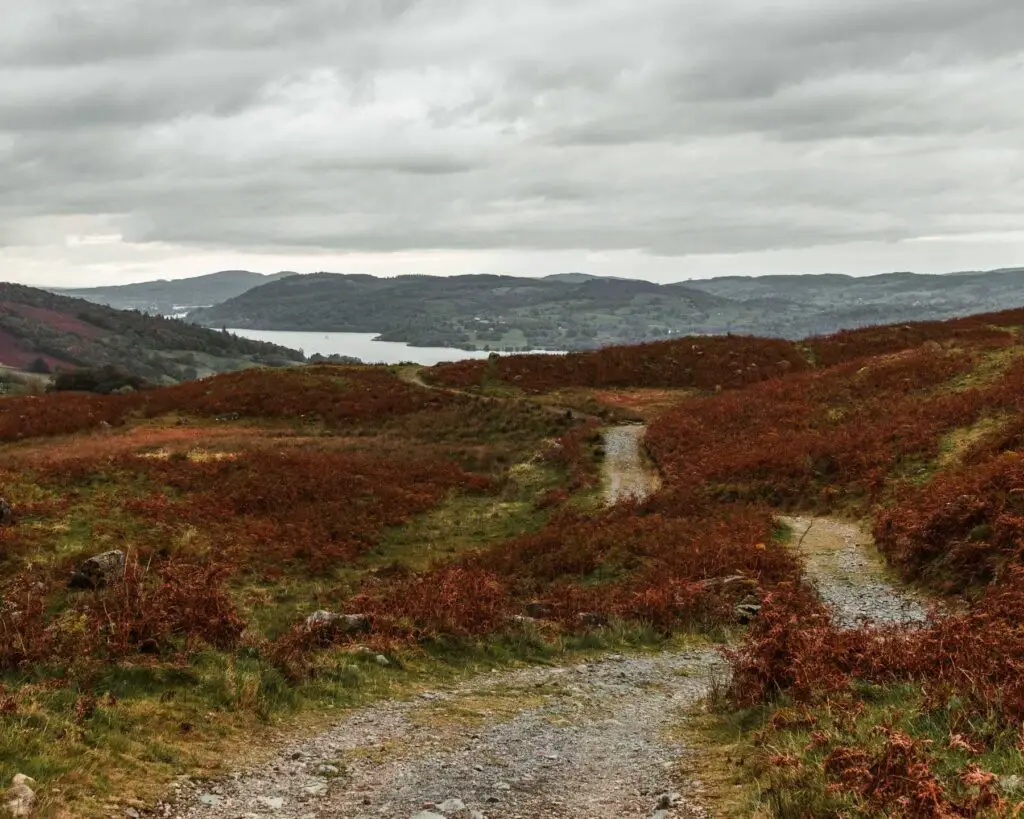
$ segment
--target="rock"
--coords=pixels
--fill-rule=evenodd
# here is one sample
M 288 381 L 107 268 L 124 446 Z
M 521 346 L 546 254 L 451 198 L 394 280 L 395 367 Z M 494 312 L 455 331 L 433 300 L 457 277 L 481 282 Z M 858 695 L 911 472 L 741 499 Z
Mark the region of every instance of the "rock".
M 605 626 L 607 619 L 603 614 L 591 612 L 581 612 L 577 614 L 577 619 L 583 626 L 590 627 L 596 627 Z
M 1006 775 L 997 777 L 997 787 L 1000 792 L 1008 797 L 1015 798 L 1019 798 L 1024 795 L 1024 777 L 1017 775 Z
M 240 414 L 236 412 L 227 413 L 215 416 L 215 421 L 222 422 L 227 422 L 236 421 L 240 419 Z
M 411 819 L 446 819 L 446 817 L 440 814 L 430 811 L 422 811 L 415 814 Z
M 305 623 L 307 629 L 320 628 L 330 630 L 336 634 L 343 635 L 368 632 L 371 624 L 370 616 L 363 614 L 342 614 L 321 610 L 315 612 L 307 617 Z
M 374 660 L 379 666 L 386 667 L 390 666 L 390 662 L 386 656 L 379 654 L 374 657 Z
M 532 617 L 520 615 L 510 615 L 507 621 L 512 625 L 522 627 L 526 627 L 538 624 L 540 621 Z
M 125 553 L 120 550 L 114 550 L 91 557 L 82 563 L 72 574 L 68 582 L 69 588 L 82 589 L 96 589 L 104 587 L 119 580 L 124 576 L 126 561 Z
M 5 499 L 0 498 L 0 526 L 9 526 L 13 524 L 14 520 L 14 514 L 13 509 Z
M 5 805 L 7 810 L 12 817 L 30 817 L 36 800 L 35 792 L 29 786 L 37 783 L 31 778 L 19 773 L 12 778 L 12 783 L 5 796 Z
M 495 789 L 499 791 L 510 791 L 512 786 L 508 783 L 503 782 L 499 782 L 495 784 Z
M 198 797 L 198 801 L 202 804 L 208 806 L 219 806 L 221 802 L 220 797 L 209 793 L 203 793 Z
M 524 612 L 529 618 L 538 619 L 543 619 L 550 618 L 552 614 L 552 607 L 546 603 L 538 601 L 533 601 L 528 603 L 524 607 Z
M 669 815 L 668 810 L 661 809 L 652 814 L 651 819 L 668 819 Z
M 258 797 L 256 801 L 261 806 L 269 810 L 281 810 L 284 806 L 285 800 L 281 797 Z
M 137 391 L 135 389 L 131 384 L 126 384 L 113 390 L 111 394 L 116 395 L 124 395 L 131 394 Z
M 677 793 L 662 793 L 658 798 L 656 809 L 666 811 L 676 806 L 681 801 L 681 795 Z
M 744 603 L 735 607 L 734 611 L 739 623 L 746 624 L 757 618 L 761 610 L 761 606 L 756 604 Z
M 141 815 L 137 809 L 129 807 L 131 808 L 126 809 L 125 814 L 129 819 L 141 819 Z
M 444 814 L 455 814 L 463 812 L 467 809 L 465 804 L 461 799 L 455 798 L 451 798 L 438 805 L 438 810 Z
M 340 774 L 340 770 L 337 766 L 329 764 L 321 764 L 316 768 L 316 773 L 322 776 L 336 776 Z
M 486 819 L 485 815 L 479 811 L 474 810 L 469 813 L 469 819 Z

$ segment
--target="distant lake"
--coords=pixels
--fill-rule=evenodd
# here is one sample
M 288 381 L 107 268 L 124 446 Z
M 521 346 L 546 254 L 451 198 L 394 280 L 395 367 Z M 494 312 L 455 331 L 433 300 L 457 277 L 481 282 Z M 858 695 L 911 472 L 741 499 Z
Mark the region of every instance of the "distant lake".
M 301 350 L 308 356 L 316 354 L 327 356 L 336 354 L 358 358 L 367 363 L 397 364 L 403 362 L 413 362 L 429 367 L 440 362 L 487 358 L 490 353 L 485 351 L 472 351 L 443 347 L 416 347 L 399 342 L 375 341 L 376 333 L 350 333 L 336 332 L 326 333 L 291 331 L 271 331 L 228 328 L 229 332 L 245 338 L 271 343 L 293 349 Z

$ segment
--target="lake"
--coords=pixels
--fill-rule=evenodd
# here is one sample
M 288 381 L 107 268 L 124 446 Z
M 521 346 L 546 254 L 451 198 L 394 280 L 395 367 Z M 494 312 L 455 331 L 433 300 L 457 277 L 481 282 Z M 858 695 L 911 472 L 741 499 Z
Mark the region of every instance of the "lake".
M 229 332 L 248 339 L 267 342 L 294 349 L 302 350 L 307 356 L 318 354 L 328 356 L 335 354 L 358 358 L 367 363 L 397 364 L 403 362 L 413 362 L 429 367 L 440 362 L 487 358 L 489 353 L 485 351 L 472 351 L 443 347 L 416 347 L 399 342 L 375 341 L 376 334 L 335 332 L 325 333 L 294 331 L 271 331 L 228 328 Z

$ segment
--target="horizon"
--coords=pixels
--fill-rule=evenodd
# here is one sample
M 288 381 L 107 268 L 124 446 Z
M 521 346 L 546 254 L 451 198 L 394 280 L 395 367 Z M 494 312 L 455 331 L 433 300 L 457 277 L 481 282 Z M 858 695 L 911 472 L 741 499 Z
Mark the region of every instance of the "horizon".
M 516 278 L 549 278 L 554 276 L 583 275 L 624 280 L 645 281 L 639 277 L 604 275 L 599 276 L 582 270 L 538 274 L 505 272 L 481 272 L 444 274 L 414 273 L 377 274 L 345 273 L 330 270 L 298 271 L 287 269 L 272 271 L 262 271 L 239 268 L 229 268 L 205 273 L 129 281 L 122 281 L 103 284 L 71 285 L 29 284 L 41 289 L 60 290 L 83 290 L 151 283 L 179 281 L 228 273 L 250 273 L 266 277 L 270 277 L 286 273 L 301 276 L 322 274 L 333 275 L 374 275 L 379 278 L 399 278 L 403 276 L 423 276 L 441 278 L 460 276 L 506 276 Z M 724 274 L 718 276 L 696 277 L 674 281 L 663 281 L 645 280 L 664 285 L 723 278 L 760 278 L 778 276 L 814 277 L 819 276 L 844 276 L 850 278 L 871 278 L 898 275 L 931 276 L 981 275 L 998 272 L 1024 271 L 1024 265 L 1011 265 L 987 270 L 973 269 L 950 270 L 932 273 L 908 270 L 890 270 L 873 273 L 853 274 L 830 271 L 803 273 Z M 16 284 L 26 283 L 11 281 Z
M 1017 31 L 1024 30 L 1024 7 L 1015 0 L 869 0 L 851 7 L 783 0 L 768 7 L 756 0 L 596 0 L 586 4 L 532 0 L 501 6 L 432 0 L 224 2 L 214 9 L 195 0 L 140 5 L 126 0 L 40 0 L 11 8 L 0 42 L 0 169 L 7 184 L 0 196 L 0 262 L 12 282 L 60 287 L 80 287 L 188 277 L 230 268 L 440 275 L 500 270 L 533 277 L 568 270 L 662 282 L 740 275 L 840 273 L 859 277 L 894 270 L 927 273 L 1012 267 L 1024 256 L 1024 111 L 1008 102 L 1024 95 Z

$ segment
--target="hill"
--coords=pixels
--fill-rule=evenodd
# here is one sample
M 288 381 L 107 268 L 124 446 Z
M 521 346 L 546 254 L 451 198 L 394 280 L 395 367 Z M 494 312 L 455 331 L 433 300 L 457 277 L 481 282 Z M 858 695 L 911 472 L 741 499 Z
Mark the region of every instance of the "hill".
M 177 315 L 192 309 L 218 304 L 236 297 L 249 290 L 292 274 L 286 272 L 269 275 L 246 271 L 222 271 L 216 273 L 184 279 L 154 281 L 124 285 L 90 288 L 59 289 L 54 292 L 124 310 L 137 310 L 148 313 L 166 316 Z
M 205 325 L 274 330 L 377 332 L 385 339 L 425 346 L 452 346 L 473 349 L 519 349 L 579 350 L 617 344 L 648 342 L 684 335 L 739 334 L 794 339 L 832 333 L 842 329 L 909 321 L 935 320 L 1024 305 L 1024 269 L 940 275 L 890 274 L 870 277 L 810 276 L 732 277 L 665 285 L 638 280 L 596 277 L 578 273 L 555 275 L 540 279 L 484 275 L 445 277 L 408 276 L 386 279 L 363 275 L 318 274 L 291 277 L 260 286 L 210 308 L 194 311 L 189 317 Z
M 54 371 L 112 366 L 153 382 L 175 381 L 260 364 L 279 364 L 304 360 L 300 353 L 218 332 L 176 320 L 119 310 L 21 285 L 0 283 L 0 364 L 17 369 L 35 368 Z
M 649 815 L 662 790 L 637 795 L 635 750 L 659 736 L 688 739 L 671 785 L 701 779 L 687 800 L 725 799 L 720 816 L 1013 817 L 1022 775 L 1020 733 L 1024 709 L 1024 309 L 954 319 L 864 328 L 795 341 L 749 337 L 692 338 L 558 356 L 520 356 L 469 366 L 260 368 L 126 395 L 53 394 L 0 400 L 0 597 L 0 731 L 6 738 L 0 776 L 33 775 L 48 815 L 106 816 L 115 797 L 142 813 L 192 815 L 186 805 L 158 806 L 191 773 L 202 811 L 219 801 L 236 814 L 287 799 L 287 813 L 357 814 L 365 805 L 403 816 L 452 796 L 528 816 L 518 801 L 553 788 L 562 807 L 595 781 L 624 780 L 622 815 Z M 931 615 L 864 621 L 897 605 L 902 582 L 940 598 Z M 647 424 L 601 428 L 595 411 L 566 411 L 565 386 L 575 387 L 581 406 L 634 409 Z M 235 800 L 234 758 L 252 765 L 254 747 L 267 761 L 245 803 Z M 856 622 L 841 621 L 819 573 L 830 560 Z M 496 772 L 433 788 L 445 770 L 464 772 L 467 752 Z M 307 738 L 318 722 L 333 727 L 308 745 L 289 742 L 288 720 Z M 419 771 L 416 789 L 379 788 L 384 766 L 394 782 Z M 709 690 L 718 695 L 700 715 L 678 707 Z M 601 773 L 582 777 L 573 760 L 596 757 L 601 749 Z M 684 747 L 675 741 L 648 766 L 670 775 L 663 763 Z M 712 648 L 728 640 L 731 684 Z M 646 491 L 631 499 L 626 471 L 639 473 Z M 635 743 L 618 741 L 633 718 L 643 721 Z M 512 769 L 537 771 L 498 791 Z M 504 765 L 515 750 L 540 768 Z M 397 707 L 367 704 L 390 697 L 409 699 Z M 670 679 L 694 695 L 676 700 Z M 642 677 L 654 662 L 672 673 Z
M 286 279 L 254 289 L 223 304 L 190 314 L 190 319 L 211 326 L 322 331 L 376 332 L 387 340 L 402 341 L 421 346 L 451 346 L 476 349 L 584 349 L 615 343 L 668 337 L 676 327 L 696 327 L 725 331 L 715 314 L 728 310 L 752 321 L 755 310 L 682 285 L 662 286 L 644 281 L 578 276 L 539 278 L 486 275 L 444 277 L 404 276 L 386 279 L 369 276 L 323 273 Z

